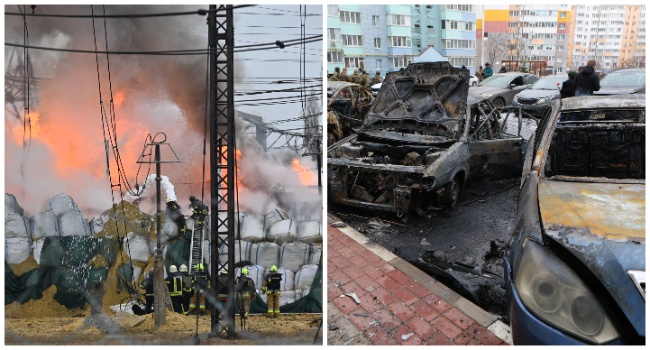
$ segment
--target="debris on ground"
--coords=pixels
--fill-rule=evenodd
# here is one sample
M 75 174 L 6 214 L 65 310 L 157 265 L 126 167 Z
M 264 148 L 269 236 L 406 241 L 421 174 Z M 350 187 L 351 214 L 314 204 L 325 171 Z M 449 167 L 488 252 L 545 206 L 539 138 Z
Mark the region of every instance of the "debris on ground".
M 408 340 L 412 335 L 413 337 L 414 333 L 407 333 L 409 334 L 402 335 L 401 339 L 404 340 Z
M 336 228 L 342 228 L 347 226 L 346 224 L 340 221 L 336 222 L 331 225 Z
M 346 293 L 346 295 L 352 298 L 356 303 L 356 304 L 360 304 L 360 300 L 359 299 L 355 293 Z

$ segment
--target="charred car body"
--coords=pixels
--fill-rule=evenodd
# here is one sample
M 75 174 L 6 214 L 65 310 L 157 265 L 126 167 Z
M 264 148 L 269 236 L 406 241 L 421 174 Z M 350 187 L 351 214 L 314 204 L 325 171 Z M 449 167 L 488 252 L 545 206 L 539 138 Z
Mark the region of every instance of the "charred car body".
M 526 156 L 516 218 L 512 225 L 512 237 L 504 256 L 504 274 L 514 344 L 645 344 L 645 95 L 611 96 L 574 97 L 554 101 L 550 117 L 542 121 Z
M 328 196 L 332 202 L 368 209 L 395 212 L 399 216 L 410 211 L 419 211 L 441 206 L 452 207 L 456 204 L 460 190 L 470 179 L 487 176 L 493 177 L 518 176 L 521 172 L 526 142 L 519 135 L 510 135 L 502 130 L 502 120 L 494 105 L 488 100 L 468 100 L 468 69 L 453 68 L 448 62 L 415 63 L 398 72 L 389 73 L 383 83 L 380 91 L 358 132 L 328 147 Z
M 328 81 L 327 91 L 328 97 L 328 146 L 339 140 L 351 134 L 354 128 L 360 127 L 363 123 L 363 119 L 374 100 L 373 94 L 367 89 L 357 84 L 348 82 L 336 81 Z

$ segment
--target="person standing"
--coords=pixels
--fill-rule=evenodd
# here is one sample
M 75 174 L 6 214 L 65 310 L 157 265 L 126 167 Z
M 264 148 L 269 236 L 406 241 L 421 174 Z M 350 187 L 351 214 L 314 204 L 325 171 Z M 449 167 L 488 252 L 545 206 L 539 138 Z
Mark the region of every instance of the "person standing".
M 184 315 L 188 315 L 190 310 L 190 300 L 192 296 L 193 292 L 192 280 L 188 273 L 187 265 L 183 264 L 179 268 L 179 272 L 182 278 L 182 309 Z
M 593 92 L 600 90 L 599 78 L 595 71 L 596 64 L 595 60 L 591 60 L 587 62 L 587 66 L 581 67 L 580 71 L 576 76 L 574 80 L 575 92 L 575 96 L 584 96 L 593 95 Z
M 204 268 L 203 263 L 198 263 L 195 267 L 194 287 L 195 291 L 195 296 L 192 301 L 190 305 L 190 310 L 203 314 L 207 314 L 206 307 L 206 301 L 205 294 L 208 293 L 210 285 L 210 277 L 208 272 Z
M 262 292 L 267 294 L 267 302 L 268 306 L 267 317 L 277 317 L 280 312 L 280 292 L 281 286 L 280 284 L 282 280 L 282 274 L 278 273 L 278 269 L 274 264 L 269 268 L 269 272 L 264 278 Z
M 500 69 L 499 73 L 507 73 L 507 67 L 506 69 L 505 65 L 502 65 Z
M 341 72 L 340 81 L 350 82 L 350 78 L 347 73 L 347 69 L 345 68 L 344 67 L 342 74 Z
M 483 71 L 483 75 L 484 79 L 491 77 L 494 73 L 493 74 L 493 70 L 490 64 L 491 63 L 485 63 L 485 68 Z
M 382 82 L 382 79 L 380 74 L 380 70 L 378 69 L 377 68 L 376 73 L 372 80 L 371 85 L 373 85 L 378 84 Z
M 251 301 L 255 299 L 256 296 L 255 291 L 255 284 L 253 280 L 248 276 L 248 270 L 245 266 L 241 271 L 241 275 L 235 279 L 235 283 L 236 297 L 240 300 L 240 304 L 241 310 L 243 314 L 244 319 L 247 319 L 250 311 Z
M 560 94 L 561 98 L 563 98 L 575 96 L 575 90 L 574 81 L 577 74 L 578 73 L 574 70 L 569 70 L 568 73 L 568 79 L 562 83 L 561 89 L 560 90 Z
M 334 72 L 330 78 L 329 80 L 332 81 L 339 81 L 340 79 L 340 69 L 339 67 L 335 67 L 335 71 Z
M 482 81 L 484 76 L 483 71 L 484 73 L 483 66 L 479 66 L 479 68 L 476 74 L 477 77 L 480 83 Z
M 168 288 L 173 310 L 175 312 L 183 314 L 183 305 L 182 276 L 175 265 L 170 265 L 169 270 L 168 276 L 166 279 L 166 283 Z

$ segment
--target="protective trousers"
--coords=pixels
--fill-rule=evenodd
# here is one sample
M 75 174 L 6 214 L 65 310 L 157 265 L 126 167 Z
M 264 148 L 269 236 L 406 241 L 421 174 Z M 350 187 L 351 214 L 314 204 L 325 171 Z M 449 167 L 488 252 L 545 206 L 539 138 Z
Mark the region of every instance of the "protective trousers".
M 278 290 L 273 291 L 269 290 L 267 292 L 267 301 L 268 307 L 267 316 L 270 317 L 277 317 L 278 314 L 279 316 L 280 310 L 280 291 Z
M 192 297 L 192 301 L 190 304 L 190 312 L 196 310 L 197 305 L 198 305 L 200 313 L 202 313 L 202 314 L 206 313 L 205 300 L 205 294 L 204 296 L 205 291 L 203 290 L 196 289 L 195 292 L 194 296 Z
M 249 293 L 242 295 L 238 295 L 239 300 L 241 300 L 241 306 L 243 309 L 245 318 L 248 318 L 249 313 L 251 304 L 251 297 Z

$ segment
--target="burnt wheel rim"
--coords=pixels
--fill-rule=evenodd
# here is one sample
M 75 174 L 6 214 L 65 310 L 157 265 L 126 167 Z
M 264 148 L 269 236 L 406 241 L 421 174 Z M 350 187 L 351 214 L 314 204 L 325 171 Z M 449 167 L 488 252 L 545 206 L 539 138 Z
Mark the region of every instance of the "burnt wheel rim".
M 495 100 L 494 103 L 497 108 L 501 108 L 504 107 L 505 103 L 505 101 L 503 99 L 499 98 Z
M 459 195 L 459 185 L 458 180 L 454 179 L 450 184 L 449 187 L 448 202 L 448 206 L 451 208 L 455 207 L 457 203 Z

